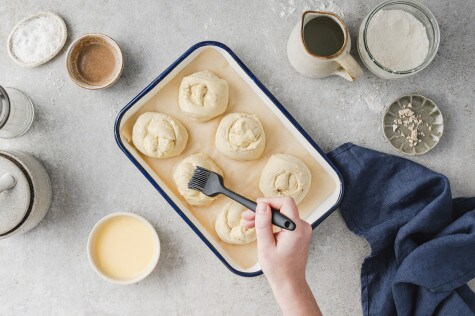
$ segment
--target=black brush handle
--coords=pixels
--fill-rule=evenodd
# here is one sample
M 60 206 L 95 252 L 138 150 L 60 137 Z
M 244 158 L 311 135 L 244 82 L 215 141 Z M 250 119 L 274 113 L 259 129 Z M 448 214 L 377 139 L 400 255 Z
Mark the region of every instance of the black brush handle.
M 278 211 L 272 208 L 272 223 L 280 228 L 292 231 L 296 229 L 296 224 L 290 219 L 286 216 Z M 251 210 L 255 212 L 256 211 L 257 203 L 238 194 L 228 189 L 224 188 L 221 193 L 241 204 Z

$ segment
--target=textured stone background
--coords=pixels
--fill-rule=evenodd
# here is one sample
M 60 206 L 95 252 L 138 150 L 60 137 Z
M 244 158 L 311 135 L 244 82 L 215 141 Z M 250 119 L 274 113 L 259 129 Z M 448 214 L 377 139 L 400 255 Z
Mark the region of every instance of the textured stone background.
M 275 315 L 278 309 L 264 276 L 248 279 L 235 276 L 224 267 L 119 150 L 113 136 L 114 119 L 119 110 L 192 44 L 207 39 L 222 41 L 236 53 L 288 109 L 323 149 L 328 151 L 347 141 L 397 155 L 383 137 L 380 127 L 382 111 L 387 104 L 402 94 L 416 92 L 433 99 L 442 110 L 446 123 L 444 136 L 438 146 L 430 153 L 412 159 L 449 177 L 455 197 L 473 195 L 475 186 L 474 41 L 473 32 L 474 6 L 472 1 L 425 1 L 438 19 L 442 34 L 439 52 L 431 65 L 421 73 L 406 80 L 388 81 L 379 79 L 367 71 L 358 83 L 350 83 L 338 77 L 312 81 L 296 73 L 287 61 L 285 48 L 288 35 L 304 9 L 324 9 L 338 12 L 348 24 L 354 44 L 359 25 L 364 17 L 380 0 L 362 1 L 339 0 L 327 1 L 166 1 L 34 1 L 3 1 L 0 8 L 0 85 L 15 87 L 27 93 L 34 102 L 37 116 L 31 129 L 25 136 L 11 140 L 0 140 L 0 148 L 24 150 L 43 161 L 53 180 L 54 198 L 52 208 L 40 226 L 26 235 L 0 241 L 0 314 L 146 314 L 213 315 L 224 314 Z M 51 62 L 34 69 L 20 68 L 8 57 L 5 42 L 10 31 L 20 19 L 43 10 L 55 11 L 64 18 L 69 30 L 67 46 L 80 35 L 90 32 L 104 33 L 117 40 L 124 52 L 125 68 L 121 79 L 115 86 L 103 91 L 87 91 L 73 84 L 67 77 L 65 66 L 65 50 Z M 151 276 L 139 284 L 125 287 L 111 285 L 99 278 L 89 266 L 85 250 L 88 233 L 96 221 L 105 215 L 116 211 L 132 211 L 149 219 L 157 229 L 162 242 L 162 255 L 158 267 Z M 340 215 L 337 211 L 317 228 L 313 236 L 308 268 L 308 279 L 323 312 L 329 315 L 352 315 L 361 313 L 359 271 L 361 262 L 370 250 L 366 242 L 348 231 Z

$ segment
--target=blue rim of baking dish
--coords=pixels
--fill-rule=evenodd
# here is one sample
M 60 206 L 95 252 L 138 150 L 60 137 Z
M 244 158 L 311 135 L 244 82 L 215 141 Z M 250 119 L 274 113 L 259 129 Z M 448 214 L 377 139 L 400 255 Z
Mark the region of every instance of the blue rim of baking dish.
M 155 79 L 142 91 L 127 104 L 119 113 L 115 121 L 114 132 L 116 141 L 119 147 L 129 159 L 141 172 L 177 213 L 190 227 L 227 268 L 234 273 L 240 276 L 247 277 L 253 277 L 263 274 L 262 270 L 251 272 L 245 272 L 237 270 L 229 264 L 225 258 L 221 255 L 211 243 L 189 219 L 150 175 L 124 146 L 120 137 L 120 123 L 125 113 L 137 102 L 148 93 L 186 58 L 193 52 L 199 48 L 205 46 L 214 46 L 225 50 L 250 78 L 304 137 L 317 151 L 336 173 L 341 184 L 340 194 L 336 203 L 325 213 L 317 220 L 311 224 L 313 230 L 338 207 L 344 194 L 344 184 L 343 179 L 339 171 L 322 150 L 283 106 L 234 53 L 229 47 L 222 43 L 214 41 L 203 41 L 197 43 L 190 48 L 183 54 Z

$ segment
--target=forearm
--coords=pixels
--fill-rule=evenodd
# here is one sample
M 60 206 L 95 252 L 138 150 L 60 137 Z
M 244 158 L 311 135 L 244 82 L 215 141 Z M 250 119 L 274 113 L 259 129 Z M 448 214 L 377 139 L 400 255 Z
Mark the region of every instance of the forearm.
M 284 315 L 322 315 L 315 299 L 305 279 L 304 278 L 300 280 L 292 280 L 288 282 L 283 282 L 280 284 L 271 285 L 273 291 L 277 301 Z

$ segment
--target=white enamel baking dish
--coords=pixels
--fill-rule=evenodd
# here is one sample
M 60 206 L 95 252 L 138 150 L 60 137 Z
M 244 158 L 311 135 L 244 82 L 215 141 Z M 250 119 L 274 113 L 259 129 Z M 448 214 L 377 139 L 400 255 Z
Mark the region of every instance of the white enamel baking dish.
M 329 161 L 326 155 L 272 94 L 262 84 L 233 52 L 224 44 L 212 41 L 204 41 L 196 44 L 189 49 L 161 74 L 148 86 L 127 104 L 118 115 L 115 125 L 115 137 L 118 145 L 125 154 L 165 199 L 211 250 L 230 270 L 238 275 L 247 277 L 260 275 L 262 271 L 258 263 L 249 268 L 244 269 L 234 262 L 216 241 L 211 237 L 207 231 L 186 208 L 183 204 L 145 162 L 133 149 L 126 139 L 121 136 L 120 131 L 125 122 L 188 64 L 205 49 L 211 48 L 219 52 L 242 78 L 291 132 L 294 136 L 318 162 L 332 178 L 336 185 L 333 191 L 306 219 L 314 228 L 336 209 L 340 202 L 344 191 L 344 185 L 340 174 L 333 164 Z

